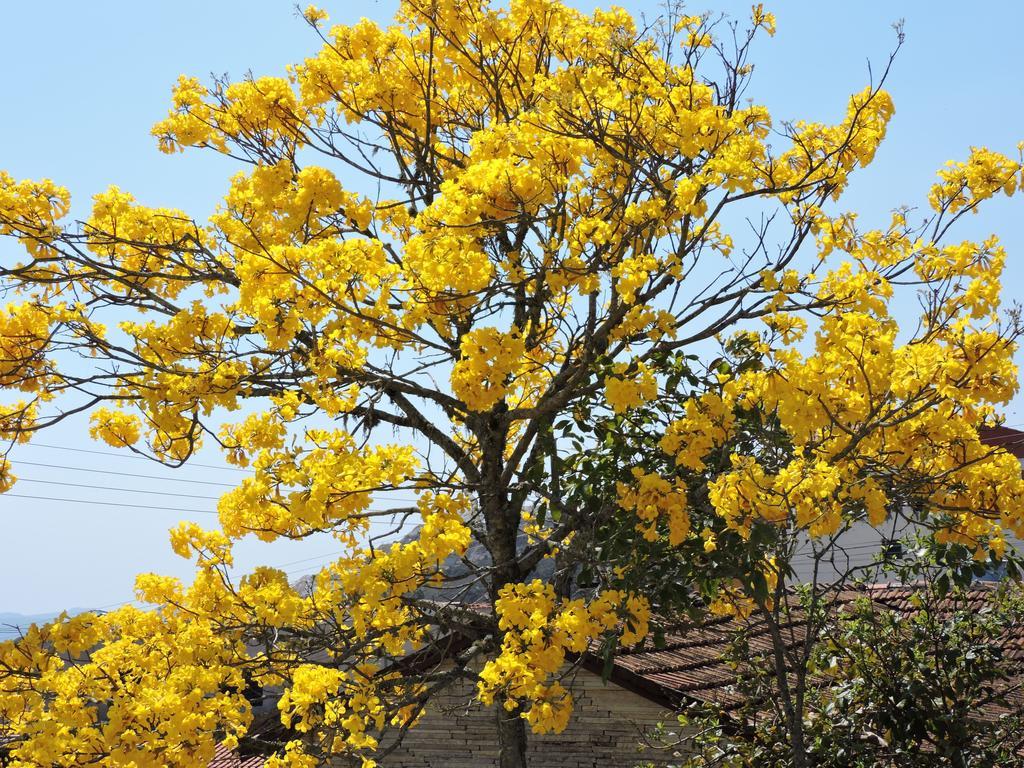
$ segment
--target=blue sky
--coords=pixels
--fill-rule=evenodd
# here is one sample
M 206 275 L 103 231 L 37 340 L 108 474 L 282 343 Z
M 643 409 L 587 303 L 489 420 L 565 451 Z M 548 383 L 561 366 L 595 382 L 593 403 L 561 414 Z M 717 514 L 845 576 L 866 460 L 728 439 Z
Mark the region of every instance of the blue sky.
M 315 51 L 317 42 L 289 2 L 219 2 L 79 3 L 64 1 L 46 4 L 22 3 L 6 5 L 0 40 L 0 92 L 5 100 L 0 130 L 0 167 L 18 177 L 50 177 L 71 188 L 80 214 L 91 195 L 115 183 L 148 204 L 181 207 L 200 218 L 210 211 L 236 168 L 231 162 L 208 153 L 159 154 L 148 129 L 166 113 L 171 85 L 179 74 L 274 74 Z M 1019 31 L 1024 25 L 1024 3 L 824 2 L 766 3 L 778 18 L 778 35 L 755 48 L 756 75 L 749 96 L 769 107 L 776 119 L 841 119 L 848 95 L 867 84 L 869 60 L 878 73 L 896 40 L 891 23 L 905 18 L 907 38 L 888 85 L 898 110 L 874 165 L 856 179 L 845 202 L 868 222 L 883 222 L 889 210 L 901 204 L 921 205 L 937 168 L 948 158 L 963 158 L 972 144 L 1012 153 L 1024 134 L 1024 100 L 1019 80 Z M 190 566 L 172 555 L 165 540 L 168 527 L 183 516 L 209 522 L 213 496 L 238 475 L 220 467 L 216 454 L 175 473 L 90 443 L 79 421 L 16 451 L 17 474 L 40 482 L 19 484 L 15 493 L 101 503 L 75 503 L 0 496 L 0 611 L 35 613 L 69 607 L 100 607 L 130 599 L 133 574 L 146 569 L 186 576 Z M 1010 253 L 1005 298 L 1024 299 L 1024 231 L 1019 200 L 1000 199 L 960 230 L 964 238 L 999 232 Z M 296 576 L 330 554 L 330 542 L 265 546 L 246 544 L 240 551 L 240 563 L 286 564 Z M 395 5 L 388 0 L 323 4 L 336 23 L 352 21 L 363 15 L 386 21 Z M 720 10 L 745 19 L 749 3 L 692 3 L 690 11 Z M 622 2 L 633 13 L 657 14 L 657 2 Z M 1009 423 L 1024 422 L 1019 400 L 1008 410 Z M 13 245 L 0 242 L 0 259 L 15 258 Z M 106 506 L 117 502 L 148 508 Z

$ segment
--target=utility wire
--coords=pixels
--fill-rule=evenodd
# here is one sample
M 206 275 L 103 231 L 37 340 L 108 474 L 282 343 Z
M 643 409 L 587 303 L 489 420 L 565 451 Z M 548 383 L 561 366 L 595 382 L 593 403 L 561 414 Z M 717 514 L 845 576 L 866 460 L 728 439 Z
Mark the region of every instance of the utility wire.
M 154 462 L 152 458 L 134 453 L 122 453 L 64 446 L 34 442 L 29 442 L 26 447 L 36 447 L 112 457 L 137 459 Z M 251 470 L 227 465 L 216 465 L 187 461 L 183 466 L 199 467 L 212 469 L 246 473 L 250 474 Z
M 162 476 L 115 471 L 111 470 L 42 463 L 38 462 L 15 460 L 15 465 L 26 465 L 36 467 L 94 473 L 149 480 L 158 480 L 172 482 L 203 485 L 234 489 L 238 487 L 237 483 L 228 483 Z M 99 489 L 117 491 L 121 490 L 132 491 L 132 489 L 114 488 L 66 483 L 62 481 L 52 481 L 35 479 L 30 482 L 43 482 L 51 484 L 61 484 L 79 487 L 94 487 Z M 416 503 L 416 499 L 410 497 L 388 496 L 389 500 L 396 502 Z M 152 491 L 145 491 L 162 495 L 179 495 L 183 497 L 200 498 L 216 500 L 220 497 L 191 496 L 186 494 L 175 494 Z M 371 489 L 366 492 L 385 494 L 390 494 L 388 490 L 379 490 L 375 491 Z
M 277 564 L 269 567 L 281 570 L 288 566 L 317 561 L 313 565 L 285 572 L 288 577 L 292 577 L 318 569 L 340 556 L 340 553 L 326 553 L 318 555 Z M 93 607 L 82 613 L 89 613 L 122 607 L 138 601 L 133 599 Z M 24 628 L 20 626 L 8 627 L 0 625 L 0 635 L 6 634 L 11 635 L 21 634 Z
M 96 473 L 128 477 L 234 488 L 235 484 L 104 470 L 19 460 L 18 464 L 54 469 Z M 13 493 L 7 493 L 2 496 L 104 506 L 217 515 L 215 511 L 62 498 Z M 151 493 L 157 495 L 218 501 L 217 497 L 72 483 L 21 477 L 20 482 L 26 482 L 118 492 Z M 77 448 L 41 443 L 29 443 L 35 447 L 111 457 L 152 460 L 145 456 Z M 316 561 L 313 565 L 285 573 L 290 577 L 318 569 L 331 559 L 332 555 L 318 555 L 272 566 L 279 569 L 292 565 Z M 843 553 L 871 549 L 881 549 L 883 542 L 837 547 L 833 555 L 841 557 Z M 1009 445 L 1024 442 L 1024 436 L 1004 435 L 984 441 L 992 445 Z M 250 470 L 223 465 L 188 463 L 189 466 L 246 473 Z M 91 610 L 103 610 L 107 608 L 123 606 L 135 601 L 131 600 L 97 607 Z M 814 553 L 794 552 L 794 558 L 814 558 Z M 0 627 L 0 634 L 18 634 L 20 630 Z M 1007 428 L 1015 428 L 1024 424 L 1003 425 Z M 413 501 L 407 498 L 395 498 L 394 501 Z
M 97 501 L 86 499 L 62 498 L 7 492 L 0 495 L 0 499 L 9 497 L 27 499 L 53 501 L 80 504 L 155 510 L 164 511 L 170 511 L 217 515 L 217 511 L 149 505 L 102 501 Z M 393 511 L 386 508 L 370 508 L 365 511 L 383 515 Z M 195 497 L 179 494 L 161 494 L 172 496 L 179 496 L 183 498 L 213 498 L 211 497 Z M 104 490 L 131 490 L 125 489 L 103 488 L 99 486 L 90 486 Z M 379 523 L 383 522 L 370 519 L 372 523 Z
M 32 478 L 18 478 L 18 483 L 34 483 L 67 487 L 93 489 L 107 491 L 146 494 L 205 500 L 218 501 L 220 497 L 151 490 L 116 487 L 45 480 Z
M 19 460 L 14 460 L 14 465 L 24 465 L 44 468 L 96 473 L 143 479 L 196 484 L 232 488 L 236 488 L 237 484 L 198 480 L 163 476 L 114 471 L 114 470 L 79 467 Z
M 163 491 L 108 486 L 91 484 L 71 483 L 63 481 L 54 481 L 31 478 L 19 478 L 17 483 L 33 483 L 50 485 L 62 487 L 79 488 L 113 492 L 124 492 L 181 498 L 214 501 L 220 501 L 221 497 Z M 407 503 L 414 503 L 415 500 L 404 498 L 389 497 L 377 499 L 378 503 L 382 502 Z M 31 498 L 45 498 L 27 494 L 7 493 L 1 493 L 0 499 L 6 496 L 10 497 Z M 367 511 L 380 512 L 388 512 L 388 508 L 371 508 Z M 72 500 L 81 503 L 104 503 L 102 502 L 94 502 L 88 499 Z M 387 493 L 385 490 L 379 493 Z
M 3 497 L 10 497 L 27 499 L 53 501 L 57 502 L 115 507 L 181 512 L 200 514 L 218 514 L 211 510 L 202 510 L 172 507 L 133 504 L 116 502 L 108 502 L 79 499 L 53 497 L 14 493 L 3 493 Z
M 318 569 L 341 556 L 340 552 L 333 553 L 322 553 L 318 555 L 276 564 L 268 567 L 282 570 L 289 566 L 313 562 L 313 565 L 285 572 L 289 578 Z M 103 611 L 128 605 L 138 601 L 133 599 L 117 602 L 113 602 L 88 609 L 82 612 L 84 613 Z M 0 625 L 0 635 L 16 635 L 21 634 L 24 628 L 19 626 L 12 628 Z

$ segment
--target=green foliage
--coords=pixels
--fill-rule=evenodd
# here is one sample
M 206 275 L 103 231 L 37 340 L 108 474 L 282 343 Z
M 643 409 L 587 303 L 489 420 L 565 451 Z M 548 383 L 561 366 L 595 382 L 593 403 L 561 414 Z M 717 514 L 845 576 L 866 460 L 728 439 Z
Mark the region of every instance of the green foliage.
M 835 768 L 1006 768 L 1024 765 L 1024 718 L 1020 687 L 1020 628 L 1024 622 L 1024 597 L 1018 583 L 1007 581 L 996 586 L 967 588 L 943 579 L 947 575 L 932 565 L 917 570 L 922 579 L 913 589 L 898 592 L 868 591 L 862 597 L 829 612 L 807 658 L 807 684 L 800 703 L 799 720 L 807 765 Z M 757 654 L 741 632 L 729 653 L 747 703 L 738 711 L 725 713 L 706 707 L 695 709 L 684 719 L 692 735 L 683 746 L 694 753 L 685 768 L 701 768 L 749 766 L 787 768 L 795 764 L 793 727 L 782 706 L 781 682 L 767 654 Z M 803 590 L 801 610 L 812 613 L 811 590 Z M 895 606 L 893 594 L 902 596 Z

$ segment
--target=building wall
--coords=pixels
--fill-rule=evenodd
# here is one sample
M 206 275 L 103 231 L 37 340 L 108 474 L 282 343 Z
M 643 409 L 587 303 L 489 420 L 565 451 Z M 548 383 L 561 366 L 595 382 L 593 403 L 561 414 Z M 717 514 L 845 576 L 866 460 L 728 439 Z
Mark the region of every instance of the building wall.
M 838 535 L 836 546 L 829 551 L 829 555 L 816 563 L 810 542 L 804 539 L 794 556 L 792 562 L 794 573 L 792 584 L 808 584 L 816 579 L 820 586 L 831 584 L 845 575 L 849 577 L 843 586 L 851 586 L 854 578 L 877 584 L 891 584 L 899 582 L 898 572 L 882 563 L 876 563 L 877 557 L 887 550 L 887 542 L 898 541 L 905 537 L 912 537 L 915 533 L 928 534 L 923 528 L 901 521 L 896 524 L 889 520 L 881 530 L 873 528 L 865 522 L 859 522 L 846 531 Z M 1014 549 L 1019 554 L 1024 553 L 1024 542 L 1007 532 L 1007 549 Z M 894 553 L 894 562 L 900 559 Z M 817 542 L 821 547 L 825 542 Z
M 536 735 L 528 733 L 528 763 L 531 768 L 631 768 L 637 764 L 652 763 L 659 766 L 674 761 L 670 750 L 643 749 L 643 733 L 651 734 L 660 721 L 671 727 L 676 721 L 664 708 L 613 683 L 604 684 L 599 676 L 581 670 L 576 675 L 571 687 L 575 702 L 573 717 L 567 729 L 561 734 Z M 416 727 L 410 730 L 399 749 L 380 761 L 382 768 L 489 768 L 498 764 L 495 730 L 495 710 L 473 702 L 471 685 L 467 682 L 437 698 Z
M 879 530 L 864 522 L 859 522 L 837 535 L 835 546 L 829 550 L 827 555 L 816 562 L 811 544 L 805 536 L 791 561 L 795 576 L 793 584 L 809 583 L 816 578 L 819 585 L 823 586 L 831 583 L 845 575 L 862 579 L 872 583 L 888 583 L 895 580 L 895 575 L 884 567 L 873 567 L 874 560 L 885 550 L 886 540 L 897 540 L 914 532 L 912 527 L 903 521 L 889 521 Z M 818 540 L 817 547 L 823 547 L 827 540 Z
M 881 583 L 892 583 L 898 580 L 897 575 L 883 566 L 873 567 L 877 556 L 886 549 L 886 542 L 901 539 L 917 532 L 927 533 L 904 519 L 890 520 L 877 530 L 865 522 L 857 523 L 837 537 L 837 545 L 830 553 L 828 558 L 815 560 L 811 545 L 805 538 L 794 556 L 792 564 L 795 575 L 793 583 L 808 583 L 816 577 L 820 585 L 829 583 L 846 574 L 851 574 L 868 582 Z M 988 441 L 991 445 L 1005 447 L 1021 459 L 1024 465 L 1024 432 L 1013 430 L 998 430 L 990 433 Z M 1024 542 L 1007 532 L 1007 546 L 1020 554 L 1024 553 Z

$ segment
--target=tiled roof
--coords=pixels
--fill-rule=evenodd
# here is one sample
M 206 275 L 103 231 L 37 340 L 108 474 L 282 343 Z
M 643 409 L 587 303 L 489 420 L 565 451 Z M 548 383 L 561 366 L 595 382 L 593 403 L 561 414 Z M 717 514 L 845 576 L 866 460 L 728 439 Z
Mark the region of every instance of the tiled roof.
M 1024 432 L 1003 426 L 980 429 L 979 434 L 983 442 L 989 445 L 1002 447 L 1015 456 L 1024 459 Z
M 264 764 L 267 758 L 263 755 L 257 755 L 243 756 L 237 751 L 228 749 L 222 745 L 218 745 L 214 757 L 209 764 L 209 768 L 261 768 Z
M 625 649 L 616 657 L 611 679 L 618 684 L 670 706 L 687 700 L 714 704 L 728 710 L 740 705 L 744 698 L 736 688 L 736 671 L 723 660 L 731 640 L 739 630 L 745 630 L 751 654 L 767 653 L 772 647 L 767 622 L 753 616 L 748 619 L 719 618 L 701 624 L 683 623 L 666 628 L 664 645 L 656 649 L 648 643 L 635 650 Z M 905 613 L 916 610 L 910 600 L 915 588 L 903 586 L 884 586 L 860 590 L 846 590 L 835 596 L 834 604 L 836 611 L 856 599 L 868 596 L 878 605 Z M 1024 707 L 1024 625 L 1011 629 L 1003 641 L 1005 655 L 1019 664 L 1020 673 L 1005 682 L 1011 704 Z M 806 639 L 805 621 L 800 610 L 792 610 L 790 622 L 779 627 L 789 648 L 801 643 Z M 981 607 L 990 588 L 979 585 L 968 594 L 968 604 Z M 978 713 L 985 717 L 995 717 L 1003 711 L 994 705 Z
M 737 630 L 745 629 L 751 653 L 766 652 L 772 648 L 765 620 L 754 617 L 743 619 L 726 617 L 712 619 L 702 623 L 682 622 L 666 626 L 663 644 L 656 648 L 649 643 L 635 649 L 624 649 L 615 657 L 609 680 L 668 709 L 693 701 L 713 704 L 726 710 L 734 709 L 743 703 L 743 696 L 736 688 L 736 671 L 722 659 Z M 911 600 L 913 586 L 881 586 L 862 590 L 847 590 L 836 594 L 833 604 L 837 610 L 857 599 L 867 596 L 880 606 L 908 614 L 916 610 Z M 1020 662 L 1021 674 L 1004 682 L 1010 691 L 1008 698 L 1012 706 L 1024 708 L 1024 635 L 1024 626 L 1013 628 L 1005 639 L 1004 649 L 1008 657 Z M 261 768 L 264 758 L 256 756 L 242 758 L 220 749 L 210 768 Z M 793 610 L 790 621 L 780 627 L 786 641 L 794 645 L 804 642 L 806 626 L 799 610 Z M 968 594 L 968 605 L 981 606 L 990 587 L 978 586 Z M 600 658 L 588 655 L 580 661 L 583 668 L 601 675 L 603 663 Z M 979 712 L 979 716 L 994 719 L 1007 710 L 993 704 Z
M 209 768 L 262 768 L 266 761 L 268 751 L 266 742 L 280 742 L 295 736 L 282 725 L 276 709 L 255 716 L 246 736 L 242 738 L 239 749 L 231 750 L 218 744 L 214 757 L 209 764 Z
M 610 676 L 610 681 L 668 708 L 693 701 L 713 704 L 727 710 L 737 708 L 744 700 L 735 686 L 736 671 L 722 660 L 737 630 L 745 629 L 752 653 L 767 652 L 772 647 L 764 619 L 738 619 L 726 617 L 699 623 L 683 621 L 665 626 L 664 642 L 656 648 L 649 643 L 635 649 L 624 649 L 615 657 Z M 238 751 L 218 746 L 209 768 L 263 768 L 266 758 L 259 745 L 260 739 L 279 740 L 287 736 L 275 711 L 259 717 Z M 834 604 L 837 609 L 867 595 L 878 605 L 909 614 L 917 609 L 911 601 L 913 586 L 882 586 L 863 590 L 846 590 L 835 596 Z M 1005 682 L 1011 692 L 1008 697 L 1012 706 L 1024 708 L 1024 625 L 1010 630 L 1003 644 L 1006 655 L 1020 664 L 1020 674 Z M 805 637 L 805 624 L 799 611 L 792 611 L 792 620 L 780 628 L 789 643 L 802 643 Z M 990 587 L 978 586 L 968 594 L 968 605 L 981 606 Z M 580 661 L 584 669 L 601 675 L 602 659 L 589 655 Z M 1002 707 L 990 706 L 978 713 L 981 717 L 994 718 L 1006 711 Z M 0 732 L 0 749 L 5 741 Z

